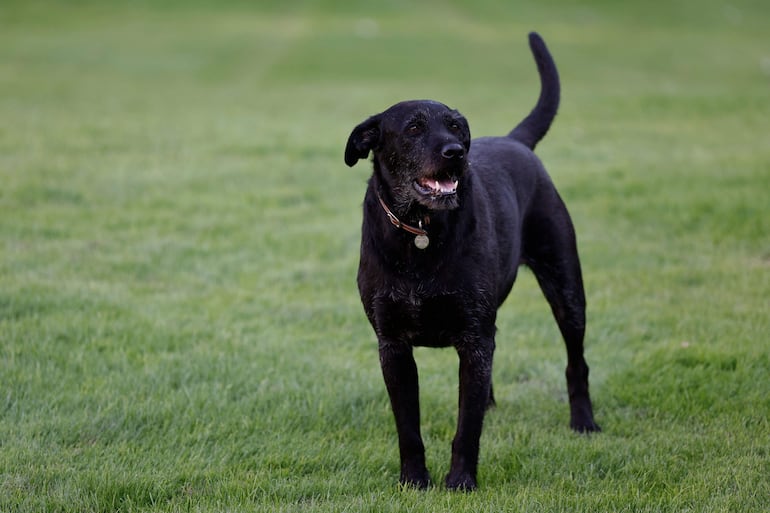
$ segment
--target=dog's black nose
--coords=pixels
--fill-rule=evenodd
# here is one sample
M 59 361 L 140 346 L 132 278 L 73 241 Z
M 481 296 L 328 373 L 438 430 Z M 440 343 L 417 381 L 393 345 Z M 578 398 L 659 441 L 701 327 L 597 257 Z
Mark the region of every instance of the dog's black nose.
M 445 145 L 442 149 L 442 157 L 449 159 L 460 159 L 464 158 L 465 154 L 465 150 L 464 146 L 458 143 L 450 143 Z

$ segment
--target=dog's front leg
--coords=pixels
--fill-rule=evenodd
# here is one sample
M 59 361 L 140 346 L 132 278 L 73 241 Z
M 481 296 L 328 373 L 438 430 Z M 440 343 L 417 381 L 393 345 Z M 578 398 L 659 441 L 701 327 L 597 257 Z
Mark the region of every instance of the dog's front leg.
M 425 464 L 424 446 L 420 432 L 420 418 L 418 373 L 411 346 L 406 344 L 392 343 L 380 341 L 379 350 L 381 367 L 395 419 L 398 434 L 401 465 L 400 483 L 424 489 L 430 485 L 430 476 Z
M 460 360 L 459 383 L 459 410 L 457 431 L 452 444 L 452 458 L 450 471 L 446 478 L 446 486 L 450 489 L 465 490 L 469 491 L 477 488 L 476 476 L 479 452 L 479 445 L 484 416 L 490 396 L 493 346 L 495 342 L 469 344 L 468 347 L 457 347 Z

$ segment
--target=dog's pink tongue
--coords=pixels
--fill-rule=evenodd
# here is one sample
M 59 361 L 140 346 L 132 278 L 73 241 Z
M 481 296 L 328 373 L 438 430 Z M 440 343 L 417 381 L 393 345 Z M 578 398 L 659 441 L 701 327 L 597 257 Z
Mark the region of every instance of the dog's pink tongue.
M 437 193 L 441 193 L 445 194 L 452 193 L 456 192 L 458 182 L 450 180 L 439 180 L 427 178 L 423 178 L 420 182 L 423 187 L 430 189 Z

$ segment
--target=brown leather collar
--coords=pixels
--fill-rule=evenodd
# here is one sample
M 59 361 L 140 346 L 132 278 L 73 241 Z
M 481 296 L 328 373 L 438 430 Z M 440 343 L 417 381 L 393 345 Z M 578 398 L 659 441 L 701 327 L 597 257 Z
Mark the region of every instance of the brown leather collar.
M 398 218 L 388 207 L 382 198 L 378 191 L 377 193 L 377 197 L 382 207 L 391 223 L 396 227 L 404 230 L 412 234 L 420 236 L 427 236 L 427 231 L 420 227 L 415 227 L 405 223 L 401 222 Z M 422 221 L 420 224 L 422 225 Z

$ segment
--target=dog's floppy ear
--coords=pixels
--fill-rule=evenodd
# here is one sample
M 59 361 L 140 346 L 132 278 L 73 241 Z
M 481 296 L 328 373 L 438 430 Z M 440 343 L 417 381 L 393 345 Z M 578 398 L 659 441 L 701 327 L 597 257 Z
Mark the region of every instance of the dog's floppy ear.
M 380 138 L 380 115 L 375 115 L 358 125 L 352 132 L 348 140 L 345 151 L 345 163 L 351 167 L 355 165 L 359 159 L 363 159 L 367 157 L 370 151 L 374 149 L 378 146 Z

